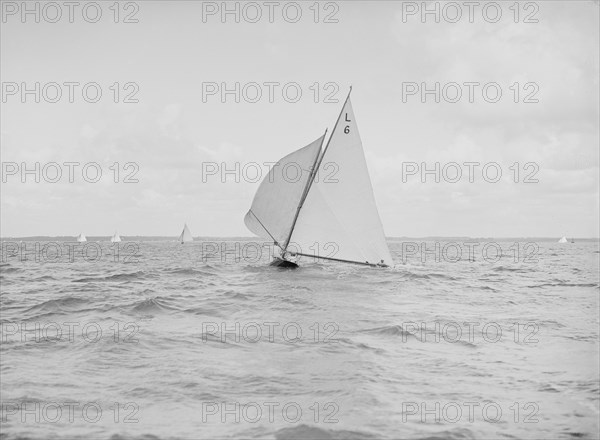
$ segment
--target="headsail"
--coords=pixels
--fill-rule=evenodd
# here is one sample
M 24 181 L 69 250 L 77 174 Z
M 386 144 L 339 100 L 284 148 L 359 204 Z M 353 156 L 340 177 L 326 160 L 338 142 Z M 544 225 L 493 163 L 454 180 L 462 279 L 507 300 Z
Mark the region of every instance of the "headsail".
M 322 156 L 319 161 L 317 178 L 310 188 L 291 237 L 290 251 L 294 252 L 294 247 L 304 254 L 314 255 L 355 262 L 374 264 L 383 263 L 390 266 L 393 262 L 385 238 L 383 228 L 376 205 L 362 145 L 351 103 L 348 97 Z
M 80 233 L 77 238 L 77 242 L 85 242 L 87 241 L 86 236 L 82 233 Z
M 111 237 L 111 242 L 121 242 L 121 239 L 118 233 L 115 230 L 115 234 Z
M 558 242 L 559 243 L 567 243 L 568 241 L 566 237 L 562 237 Z
M 324 138 L 324 135 L 310 144 L 284 157 L 275 164 L 260 185 L 257 191 L 250 209 L 246 215 L 244 221 L 249 230 L 255 234 L 267 240 L 272 241 L 282 248 L 288 240 L 301 198 L 311 175 L 311 171 L 318 157 Z
M 190 242 L 194 241 L 191 233 L 189 229 L 186 224 L 184 224 L 184 228 L 178 239 L 180 243 Z

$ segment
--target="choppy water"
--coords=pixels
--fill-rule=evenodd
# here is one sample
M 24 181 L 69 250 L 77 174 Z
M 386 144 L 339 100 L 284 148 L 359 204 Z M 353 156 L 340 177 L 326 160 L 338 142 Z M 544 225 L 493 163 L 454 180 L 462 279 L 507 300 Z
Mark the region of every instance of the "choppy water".
M 522 241 L 516 255 L 513 242 L 497 242 L 504 254 L 494 263 L 494 248 L 483 259 L 480 245 L 470 258 L 452 262 L 455 252 L 422 254 L 398 240 L 389 243 L 397 264 L 393 269 L 378 269 L 306 261 L 298 271 L 268 267 L 266 251 L 260 261 L 253 261 L 251 248 L 242 260 L 230 241 L 226 253 L 216 255 L 204 240 L 188 244 L 143 241 L 133 245 L 120 244 L 118 256 L 110 243 L 101 243 L 102 257 L 94 262 L 93 245 L 84 259 L 79 245 L 70 259 L 63 242 L 63 256 L 55 261 L 51 247 L 42 258 L 29 241 L 23 254 L 4 242 L 1 269 L 1 385 L 2 403 L 1 438 L 217 438 L 334 439 L 417 438 L 598 438 L 599 399 L 598 340 L 599 313 L 598 242 L 563 244 L 543 242 L 531 248 Z

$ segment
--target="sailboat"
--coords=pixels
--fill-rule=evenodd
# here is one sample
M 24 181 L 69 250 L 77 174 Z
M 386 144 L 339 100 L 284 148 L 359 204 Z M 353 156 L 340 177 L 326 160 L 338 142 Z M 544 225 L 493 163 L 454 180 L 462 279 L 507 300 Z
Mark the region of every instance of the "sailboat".
M 120 242 L 122 241 L 121 238 L 117 232 L 115 231 L 114 235 L 112 236 L 110 241 L 114 243 L 116 242 Z
M 275 257 L 270 265 L 282 267 L 297 267 L 297 257 L 302 256 L 347 263 L 385 267 L 393 264 L 375 201 L 370 178 L 359 133 L 350 98 L 351 87 L 325 148 L 323 144 L 327 133 L 306 146 L 295 151 L 282 158 L 270 171 L 260 185 L 244 221 L 248 229 L 255 234 L 274 243 L 281 255 Z M 287 168 L 300 168 L 299 176 L 288 177 Z
M 86 242 L 87 240 L 84 234 L 82 233 L 80 233 L 77 238 L 77 242 Z
M 566 237 L 561 237 L 563 238 L 559 239 L 558 243 L 567 243 L 568 241 Z
M 184 224 L 184 228 L 178 239 L 178 241 L 182 244 L 186 242 L 192 242 L 193 238 L 191 233 L 187 225 L 188 224 Z

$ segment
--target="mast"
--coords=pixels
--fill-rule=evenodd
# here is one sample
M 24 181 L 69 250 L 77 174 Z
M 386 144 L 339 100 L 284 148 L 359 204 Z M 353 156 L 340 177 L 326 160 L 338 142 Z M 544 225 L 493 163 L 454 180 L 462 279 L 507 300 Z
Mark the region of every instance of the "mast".
M 300 211 L 314 181 L 317 172 L 321 165 L 322 161 L 329 146 L 331 140 L 336 129 L 352 90 L 352 86 L 350 86 L 349 92 L 345 100 L 337 119 L 331 134 L 323 151 L 319 156 L 318 154 L 315 160 L 315 164 L 307 182 L 303 195 L 301 199 L 294 218 L 290 232 L 283 249 L 284 254 L 289 245 Z M 327 129 L 325 133 L 327 133 Z
M 291 227 L 290 232 L 282 250 L 285 252 L 288 246 L 299 215 L 301 209 L 306 198 L 308 194 L 309 189 L 316 174 L 318 167 L 317 163 L 321 154 L 317 154 L 314 161 L 311 171 L 302 195 L 297 208 Z M 327 129 L 326 129 L 320 146 L 318 151 L 320 153 L 325 137 L 327 133 Z

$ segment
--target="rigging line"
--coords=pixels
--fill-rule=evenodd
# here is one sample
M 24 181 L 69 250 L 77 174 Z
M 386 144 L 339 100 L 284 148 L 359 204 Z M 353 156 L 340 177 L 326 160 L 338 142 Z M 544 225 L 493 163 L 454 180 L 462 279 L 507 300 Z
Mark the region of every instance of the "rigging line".
M 315 157 L 312 168 L 304 189 L 298 206 L 291 226 L 289 234 L 284 246 L 283 251 L 285 252 L 290 243 L 291 237 L 295 227 L 300 211 L 307 196 L 309 187 L 316 173 L 317 167 L 317 162 L 320 156 L 321 149 L 327 133 L 327 128 L 322 138 L 321 144 Z
M 290 254 L 295 255 L 310 257 L 318 259 L 323 259 L 340 262 L 356 264 L 363 265 L 365 265 L 373 267 L 389 267 L 388 265 L 382 264 L 377 264 L 365 262 L 361 262 L 349 260 L 341 259 L 334 258 L 308 254 L 300 253 L 301 252 L 293 253 L 295 252 L 290 252 Z
M 315 177 L 317 172 L 321 165 L 322 161 L 329 146 L 331 140 L 339 123 L 339 121 L 343 113 L 345 107 L 349 99 L 352 90 L 352 86 L 350 86 L 349 92 L 345 100 L 339 115 L 337 119 L 332 132 L 323 151 L 323 153 L 316 157 L 320 158 L 319 159 L 317 164 L 313 168 L 313 172 L 307 183 L 303 197 L 297 209 L 296 215 L 285 246 L 283 249 L 284 253 L 288 247 L 292 236 L 299 213 L 304 202 L 312 186 Z
M 263 228 L 269 235 L 273 240 L 276 245 L 281 248 L 281 246 L 279 243 L 273 236 L 251 209 L 249 211 L 259 223 Z

